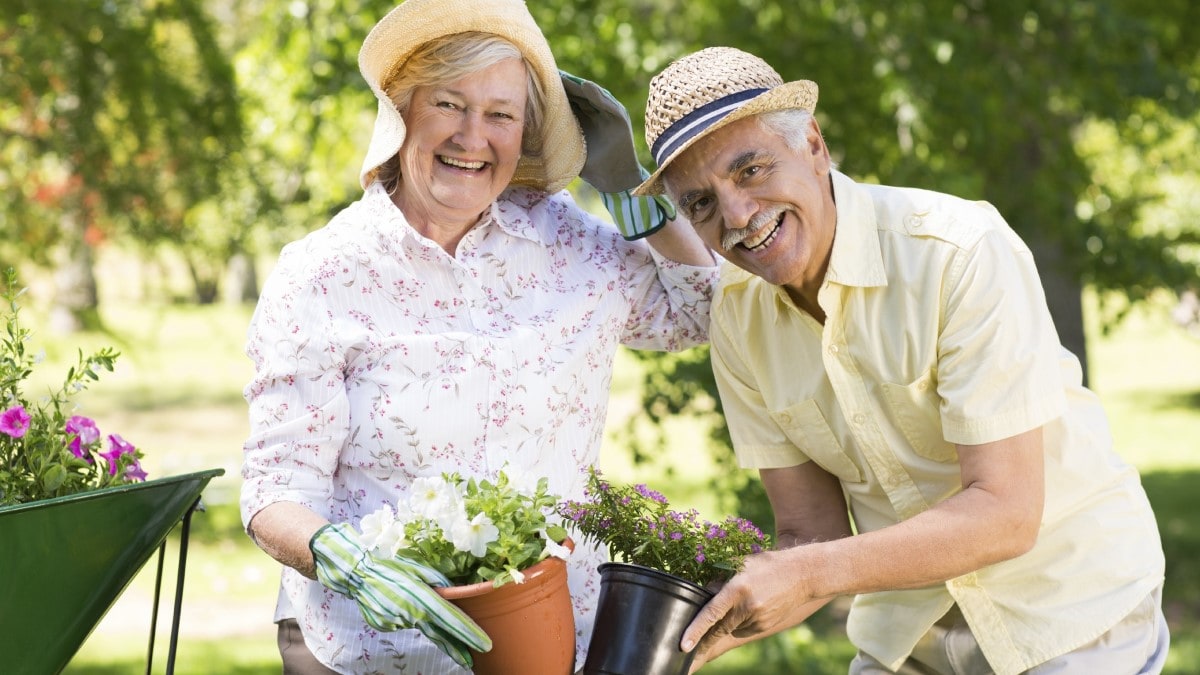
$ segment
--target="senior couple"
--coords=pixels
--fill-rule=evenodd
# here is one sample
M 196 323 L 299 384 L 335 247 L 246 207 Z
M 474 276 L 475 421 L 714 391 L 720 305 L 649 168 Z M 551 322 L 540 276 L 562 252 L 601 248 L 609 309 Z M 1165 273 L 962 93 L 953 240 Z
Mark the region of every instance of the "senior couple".
M 380 569 L 354 534 L 363 516 L 407 494 L 416 479 L 449 471 L 485 477 L 506 466 L 550 479 L 550 492 L 578 500 L 600 448 L 616 349 L 680 350 L 710 341 L 713 368 L 740 465 L 759 472 L 776 517 L 778 549 L 757 555 L 700 611 L 681 639 L 697 670 L 732 647 L 798 625 L 834 597 L 853 596 L 847 631 L 857 650 L 850 673 L 1152 673 L 1161 670 L 1170 639 L 1160 606 L 1164 564 L 1156 523 L 1136 471 L 1117 458 L 1098 398 L 1082 386 L 1079 360 L 1060 345 L 1030 251 L 990 204 L 922 190 L 860 184 L 836 170 L 816 119 L 817 84 L 783 80 L 766 62 L 743 51 L 718 46 L 684 56 L 652 79 L 646 113 L 646 139 L 657 165 L 652 174 L 638 166 L 627 113 L 601 86 L 558 70 L 546 40 L 521 0 L 406 0 L 373 27 L 359 53 L 359 66 L 379 106 L 361 174 L 362 196 L 320 229 L 283 249 L 248 330 L 250 435 L 244 446 L 242 514 L 247 533 L 283 567 L 275 618 L 284 673 L 468 673 L 475 632 L 415 575 Z M 590 637 L 603 552 L 583 542 L 568 562 L 580 668 Z M 613 223 L 583 211 L 563 188 L 578 176 L 599 190 Z M 415 615 L 412 604 L 361 591 L 383 576 L 435 610 Z

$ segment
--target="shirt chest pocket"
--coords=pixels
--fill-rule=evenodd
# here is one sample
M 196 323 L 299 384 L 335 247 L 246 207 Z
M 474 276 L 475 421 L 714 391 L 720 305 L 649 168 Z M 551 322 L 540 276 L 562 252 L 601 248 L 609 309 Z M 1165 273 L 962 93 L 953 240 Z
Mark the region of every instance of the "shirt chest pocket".
M 857 483 L 862 481 L 861 471 L 846 454 L 819 408 L 815 400 L 809 399 L 784 409 L 771 412 L 772 418 L 791 442 L 799 448 L 815 463 L 844 482 Z
M 939 462 L 957 461 L 957 448 L 944 439 L 939 410 L 939 403 L 931 376 L 926 375 L 907 385 L 883 382 L 881 387 L 889 409 L 896 425 L 918 455 Z

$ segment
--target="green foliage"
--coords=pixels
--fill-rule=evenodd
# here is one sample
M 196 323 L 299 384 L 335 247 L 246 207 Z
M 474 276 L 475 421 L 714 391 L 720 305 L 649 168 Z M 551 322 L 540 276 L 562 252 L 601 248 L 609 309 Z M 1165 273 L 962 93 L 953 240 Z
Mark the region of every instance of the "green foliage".
M 140 480 L 146 476 L 137 463 L 142 454 L 131 446 L 109 440 L 113 447 L 108 453 L 100 453 L 100 435 L 91 419 L 71 415 L 70 395 L 85 390 L 88 384 L 99 379 L 98 370 L 111 371 L 118 354 L 107 347 L 85 358 L 80 350 L 77 364 L 68 369 L 61 387 L 47 392 L 38 403 L 23 392 L 23 386 L 40 357 L 29 353 L 26 346 L 31 333 L 20 325 L 18 297 L 23 293 L 17 288 L 15 272 L 10 267 L 4 289 L 0 296 L 7 308 L 4 334 L 0 341 L 0 409 L 4 409 L 0 432 L 0 506 L 30 502 Z
M 1129 288 L 1133 299 L 1144 299 L 1147 288 L 1175 288 L 1200 276 L 1197 257 L 1178 253 L 1188 237 L 1147 237 L 1135 227 L 1165 192 L 1160 171 L 1143 171 L 1131 185 L 1128 174 L 1096 171 L 1100 155 L 1077 147 L 1076 138 L 1087 123 L 1107 123 L 1120 130 L 1103 151 L 1147 151 L 1167 141 L 1142 134 L 1141 142 L 1125 131 L 1173 123 L 1194 128 L 1193 112 L 1200 94 L 1200 63 L 1194 32 L 1178 30 L 1200 14 L 1194 3 L 1076 2 L 981 3 L 952 0 L 899 4 L 883 1 L 784 3 L 767 0 L 712 0 L 705 2 L 626 0 L 591 0 L 586 2 L 544 3 L 536 11 L 564 68 L 604 84 L 629 107 L 639 145 L 648 79 L 675 57 L 710 45 L 736 46 L 763 57 L 787 79 L 814 79 L 822 89 L 817 115 L 832 151 L 848 173 L 863 180 L 930 188 L 993 202 L 1019 232 L 1049 249 L 1041 259 L 1073 277 L 1106 288 Z M 1156 212 L 1195 237 L 1200 230 L 1191 211 Z M 1174 155 L 1176 172 L 1190 172 L 1193 192 L 1200 161 L 1193 152 Z M 1081 214 L 1076 203 L 1106 193 L 1114 207 Z
M 218 196 L 222 166 L 241 144 L 241 115 L 228 58 L 215 41 L 216 28 L 198 0 L 112 2 L 87 0 L 65 3 L 18 0 L 0 5 L 0 87 L 8 103 L 0 112 L 0 225 L 15 236 L 2 243 L 0 257 L 23 260 L 32 251 L 36 262 L 47 263 L 52 246 L 64 239 L 85 238 L 89 246 L 120 233 L 148 243 L 187 240 L 186 214 L 193 205 Z M 63 220 L 73 222 L 64 232 Z
M 697 510 L 673 511 L 666 497 L 643 484 L 613 485 L 592 468 L 589 474 L 586 498 L 581 501 L 566 501 L 559 508 L 559 514 L 574 525 L 587 539 L 600 543 L 608 549 L 611 559 L 661 570 L 701 586 L 726 581 L 741 569 L 745 557 L 770 548 L 770 538 L 750 521 L 732 516 L 717 524 L 701 519 Z

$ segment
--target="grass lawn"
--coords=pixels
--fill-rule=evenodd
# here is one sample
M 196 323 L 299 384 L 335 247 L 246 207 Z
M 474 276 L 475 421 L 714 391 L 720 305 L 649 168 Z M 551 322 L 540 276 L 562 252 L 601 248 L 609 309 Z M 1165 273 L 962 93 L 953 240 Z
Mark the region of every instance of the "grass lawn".
M 34 336 L 34 348 L 45 348 L 48 355 L 37 376 L 51 383 L 75 356 L 75 351 L 111 344 L 123 352 L 116 369 L 79 398 L 83 413 L 95 418 L 104 433 L 117 432 L 146 451 L 145 467 L 154 478 L 221 466 L 227 473 L 211 482 L 203 497 L 208 511 L 194 516 L 175 672 L 182 674 L 263 674 L 279 672 L 271 615 L 277 580 L 277 567 L 242 535 L 236 507 L 241 443 L 248 429 L 241 389 L 251 373 L 240 347 L 251 308 L 222 306 L 198 307 L 118 298 L 108 299 L 102 313 L 111 333 L 61 341 L 41 333 Z M 1167 673 L 1200 672 L 1200 547 L 1195 486 L 1200 483 L 1200 342 L 1171 325 L 1162 308 L 1139 312 L 1109 336 L 1091 330 L 1092 383 L 1107 405 L 1121 454 L 1139 467 L 1158 514 L 1168 559 L 1167 607 L 1175 639 Z M 152 559 L 124 592 L 65 671 L 79 675 L 120 675 L 145 672 L 155 563 Z M 854 649 L 845 641 L 836 607 L 759 648 L 729 654 L 704 671 L 720 675 L 771 672 L 843 673 Z M 706 487 L 714 468 L 703 451 L 705 431 L 683 419 L 672 423 L 671 455 L 656 463 L 633 466 L 626 451 L 610 440 L 603 457 L 605 471 L 617 477 L 646 481 L 665 492 L 676 506 L 694 506 L 710 517 L 713 500 Z M 636 414 L 639 379 L 634 359 L 620 355 L 609 427 L 621 428 Z M 177 543 L 173 534 L 168 546 L 153 672 L 165 672 Z M 26 310 L 26 324 L 34 327 L 36 314 Z

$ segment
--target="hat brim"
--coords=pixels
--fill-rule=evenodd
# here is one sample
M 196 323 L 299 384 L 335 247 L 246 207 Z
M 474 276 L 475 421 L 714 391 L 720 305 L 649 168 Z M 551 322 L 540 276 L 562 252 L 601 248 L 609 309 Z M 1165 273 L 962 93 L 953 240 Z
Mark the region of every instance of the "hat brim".
M 515 45 L 531 66 L 545 94 L 542 151 L 539 156 L 522 155 L 511 183 L 551 192 L 559 191 L 578 175 L 586 158 L 585 140 L 567 99 L 555 60 L 544 35 L 530 14 L 523 0 L 406 0 L 378 22 L 365 39 L 359 53 L 359 69 L 378 100 L 377 118 L 360 174 L 360 184 L 365 188 L 373 181 L 379 167 L 393 157 L 402 146 L 406 132 L 402 117 L 384 90 L 399 68 L 417 48 L 436 38 L 474 31 L 498 35 Z
M 816 83 L 808 80 L 798 80 L 779 85 L 747 101 L 682 144 L 667 157 L 646 180 L 631 192 L 636 196 L 652 196 L 664 194 L 665 190 L 662 180 L 663 171 L 676 159 L 696 143 L 710 134 L 734 122 L 751 116 L 770 112 L 793 109 L 802 109 L 814 113 L 819 92 Z

